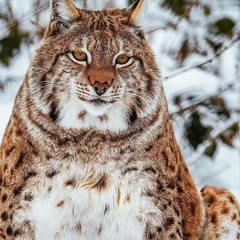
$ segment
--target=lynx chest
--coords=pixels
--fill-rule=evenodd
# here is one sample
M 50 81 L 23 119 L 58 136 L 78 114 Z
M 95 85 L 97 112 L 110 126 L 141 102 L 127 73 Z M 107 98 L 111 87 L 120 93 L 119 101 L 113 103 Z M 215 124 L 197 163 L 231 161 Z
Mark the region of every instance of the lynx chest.
M 147 220 L 150 215 L 156 214 L 156 221 L 160 222 L 160 218 L 161 214 L 150 199 L 144 193 L 150 183 L 151 176 L 142 178 L 136 167 L 132 167 L 121 169 L 116 165 L 111 162 L 103 167 L 97 164 L 93 167 L 83 166 L 81 169 L 76 162 L 61 164 L 57 162 L 51 165 L 41 180 L 33 186 L 34 199 L 32 201 L 29 214 L 31 223 L 36 228 L 36 240 L 49 239 L 91 239 L 95 240 L 112 239 L 126 240 L 133 239 L 142 239 L 144 235 Z

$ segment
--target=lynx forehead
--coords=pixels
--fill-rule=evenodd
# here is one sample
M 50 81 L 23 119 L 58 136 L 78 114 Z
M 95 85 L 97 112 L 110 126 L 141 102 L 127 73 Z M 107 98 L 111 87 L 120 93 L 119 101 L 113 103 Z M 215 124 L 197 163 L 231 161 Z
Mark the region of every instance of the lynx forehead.
M 239 205 L 233 195 L 226 190 L 208 186 L 199 193 L 188 171 L 175 139 L 160 78 L 160 74 L 154 59 L 154 55 L 145 39 L 140 23 L 144 1 L 140 0 L 125 9 L 107 9 L 103 11 L 92 11 L 77 9 L 70 0 L 51 0 L 51 21 L 31 63 L 29 70 L 17 96 L 12 115 L 0 149 L 0 239 L 17 240 L 143 240 L 151 239 L 160 240 L 188 240 L 229 239 L 234 240 L 240 238 L 240 227 Z

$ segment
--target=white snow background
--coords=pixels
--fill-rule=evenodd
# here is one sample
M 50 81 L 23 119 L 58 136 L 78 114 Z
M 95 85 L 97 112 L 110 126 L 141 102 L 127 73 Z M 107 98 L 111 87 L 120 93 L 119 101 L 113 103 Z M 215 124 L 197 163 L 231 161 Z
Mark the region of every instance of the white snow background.
M 218 149 L 213 162 L 206 157 L 201 157 L 201 149 L 189 157 L 185 150 L 186 147 L 181 143 L 181 133 L 182 129 L 180 124 L 174 125 L 176 137 L 178 141 L 183 154 L 194 179 L 199 189 L 208 184 L 212 184 L 221 187 L 228 188 L 240 201 L 240 139 L 235 140 L 234 144 L 239 146 L 235 149 L 224 146 Z M 213 94 L 219 87 L 219 81 L 215 76 L 200 69 L 194 69 L 163 82 L 169 105 L 170 114 L 177 110 L 171 101 L 173 95 L 181 93 L 195 91 L 199 92 L 199 97 Z M 2 138 L 11 113 L 17 91 L 23 80 L 37 44 L 29 50 L 25 47 L 22 47 L 21 52 L 13 61 L 11 65 L 7 68 L 0 65 L 0 76 L 4 78 L 10 74 L 21 80 L 9 84 L 5 92 L 0 94 L 0 143 Z M 172 44 L 177 46 L 177 41 L 171 37 L 171 33 L 168 32 L 168 36 L 164 30 L 162 30 L 148 37 L 152 44 L 151 44 L 162 72 L 163 78 L 181 70 L 182 69 L 171 70 L 172 63 L 171 60 L 162 54 L 164 48 L 166 44 Z M 230 81 L 235 78 L 233 72 L 234 67 L 232 61 L 239 49 L 235 46 L 226 51 L 222 56 L 222 72 L 227 74 L 226 79 Z M 14 8 L 19 10 L 15 11 L 23 17 L 27 29 L 30 25 L 28 22 L 28 15 L 31 11 L 28 6 L 29 0 L 14 0 Z M 146 16 L 151 15 L 153 19 L 159 17 L 159 9 L 155 6 L 156 2 L 152 1 L 148 1 L 146 8 Z M 238 108 L 240 103 L 240 95 L 238 91 L 236 95 L 226 96 L 231 107 Z M 189 67 L 200 63 L 204 60 L 197 56 L 194 56 L 189 63 Z M 153 22 L 144 24 L 144 29 L 152 29 L 158 25 Z M 104 5 L 94 1 L 90 7 L 95 8 L 100 8 Z M 232 17 L 239 18 L 240 11 L 232 10 Z M 126 0 L 121 2 L 117 0 L 118 6 L 123 7 L 127 5 Z M 162 11 L 161 16 L 163 20 L 163 24 L 169 16 Z M 46 18 L 42 19 L 43 24 L 47 24 L 49 18 L 46 14 Z M 168 42 L 166 42 L 166 37 L 168 37 Z M 219 8 L 219 14 L 222 14 Z M 235 119 L 240 118 L 237 115 Z M 77 1 L 75 1 L 77 6 Z

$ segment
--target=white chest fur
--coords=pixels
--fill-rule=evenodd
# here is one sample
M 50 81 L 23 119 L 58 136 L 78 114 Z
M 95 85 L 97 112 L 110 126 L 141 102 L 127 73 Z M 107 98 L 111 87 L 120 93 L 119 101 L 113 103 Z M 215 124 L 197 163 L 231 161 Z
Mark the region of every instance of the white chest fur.
M 47 178 L 41 181 L 36 191 L 34 199 L 31 206 L 31 211 L 30 215 L 31 221 L 35 228 L 35 240 L 40 240 L 45 239 L 50 240 L 54 239 L 69 240 L 78 240 L 82 239 L 87 240 L 132 240 L 143 239 L 146 224 L 150 217 L 157 216 L 150 221 L 161 226 L 161 212 L 154 205 L 149 198 L 143 196 L 143 192 L 148 183 L 148 178 L 140 178 L 136 175 L 132 173 L 124 174 L 113 166 L 102 169 L 100 165 L 91 170 L 86 168 L 80 172 L 75 163 L 58 166 L 57 170 L 52 169 L 49 173 L 51 179 Z

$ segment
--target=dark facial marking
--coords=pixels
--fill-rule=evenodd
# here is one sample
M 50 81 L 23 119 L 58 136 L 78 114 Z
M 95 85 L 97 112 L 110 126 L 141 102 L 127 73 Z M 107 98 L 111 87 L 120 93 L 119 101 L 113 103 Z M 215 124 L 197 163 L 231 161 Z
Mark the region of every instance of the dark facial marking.
M 130 167 L 126 168 L 123 172 L 122 175 L 124 175 L 129 172 L 136 171 L 138 171 L 138 168 L 136 167 Z
M 218 219 L 217 217 L 217 213 L 214 213 L 211 218 L 211 223 L 216 224 Z
M 150 93 L 152 93 L 154 89 L 153 88 L 153 83 L 151 79 L 149 79 L 147 83 L 147 91 Z
M 54 177 L 57 173 L 57 171 L 55 170 L 50 170 L 52 171 L 47 171 L 46 173 L 46 177 L 50 178 Z
M 147 239 L 154 239 L 155 238 L 155 234 L 150 232 L 151 233 L 147 233 Z
M 13 234 L 13 230 L 12 230 L 11 226 L 8 226 L 6 231 L 7 235 L 11 236 Z
M 22 230 L 20 229 L 18 229 L 14 231 L 14 237 L 16 237 L 22 234 Z
M 177 191 L 178 193 L 182 193 L 183 191 L 183 190 L 181 186 L 177 186 Z
M 135 101 L 138 108 L 139 107 L 141 109 L 143 109 L 143 107 L 141 99 L 138 97 L 137 96 Z
M 133 124 L 137 119 L 138 118 L 137 113 L 135 107 L 132 107 L 128 113 L 127 118 L 127 120 L 129 124 Z
M 42 78 L 40 80 L 40 88 L 42 93 L 44 93 L 45 89 L 47 85 L 46 76 L 46 74 L 44 74 Z
M 3 204 L 7 199 L 8 195 L 7 194 L 3 194 L 2 199 Z
M 3 221 L 7 221 L 8 220 L 8 216 L 7 212 L 4 211 L 1 215 L 2 222 Z
M 25 153 L 21 152 L 15 165 L 16 168 L 19 168 L 23 163 L 25 157 Z
M 82 231 L 82 227 L 81 223 L 78 223 L 76 227 L 77 232 L 81 233 Z
M 155 169 L 151 166 L 147 166 L 149 167 L 146 167 L 142 170 L 146 172 L 151 172 L 155 174 L 156 173 L 156 169 Z
M 162 183 L 158 180 L 157 181 L 157 191 L 162 192 L 164 191 L 164 187 Z
M 16 132 L 16 134 L 18 137 L 22 136 L 23 133 L 21 129 L 17 129 Z
M 9 149 L 7 149 L 5 153 L 6 157 L 8 157 L 15 148 L 15 146 L 10 147 Z
M 155 145 L 151 144 L 144 150 L 147 152 L 149 152 L 154 146 Z
M 37 172 L 33 171 L 29 171 L 29 173 L 28 171 L 24 178 L 24 181 L 28 180 L 28 179 L 37 175 Z
M 27 193 L 26 195 L 25 193 L 24 200 L 29 202 L 33 200 L 33 195 L 31 193 Z
M 49 116 L 53 122 L 57 121 L 58 120 L 59 110 L 58 112 L 56 103 L 52 102 L 51 105 L 51 109 L 49 115 Z
M 104 216 L 109 210 L 109 205 L 105 204 L 104 211 Z
M 174 224 L 174 220 L 171 216 L 170 218 L 167 218 L 165 224 L 164 225 L 166 226 L 164 226 L 166 230 L 169 230 Z
M 75 185 L 76 181 L 74 178 L 69 180 L 65 183 L 65 186 L 70 186 Z
M 23 186 L 17 186 L 19 187 L 15 187 L 13 191 L 14 196 L 15 196 L 19 195 L 22 191 L 23 190 Z
M 169 237 L 173 239 L 175 236 L 172 232 Z

